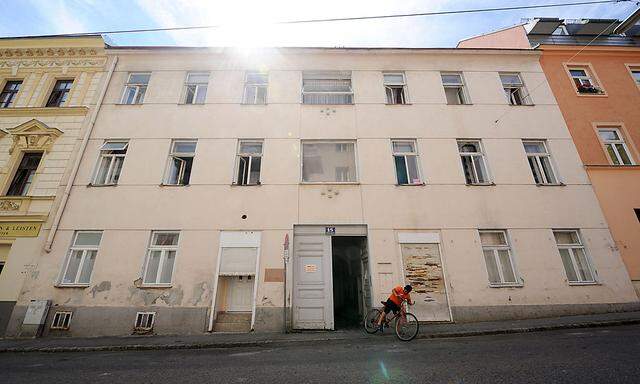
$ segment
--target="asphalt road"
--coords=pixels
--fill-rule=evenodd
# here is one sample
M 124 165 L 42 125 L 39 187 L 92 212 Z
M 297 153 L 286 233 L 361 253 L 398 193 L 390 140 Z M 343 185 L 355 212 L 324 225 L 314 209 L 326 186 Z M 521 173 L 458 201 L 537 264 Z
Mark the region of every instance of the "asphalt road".
M 339 341 L 310 344 L 293 344 L 264 347 L 219 349 L 72 353 L 0 353 L 0 383 L 219 383 L 357 383 L 519 383 L 640 383 L 640 325 L 615 327 L 554 331 L 523 334 L 425 340 L 417 340 L 407 343 L 400 342 L 391 337 L 372 336 L 369 340 L 354 342 Z

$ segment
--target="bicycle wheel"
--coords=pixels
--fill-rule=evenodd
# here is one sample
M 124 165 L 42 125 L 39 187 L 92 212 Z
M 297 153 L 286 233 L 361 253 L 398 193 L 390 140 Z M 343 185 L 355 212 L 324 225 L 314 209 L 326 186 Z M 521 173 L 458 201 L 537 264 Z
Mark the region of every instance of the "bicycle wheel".
M 378 326 L 377 322 L 381 313 L 381 309 L 372 308 L 374 309 L 369 310 L 367 314 L 364 319 L 363 324 L 365 331 L 370 334 L 375 334 L 378 330 Z
M 406 317 L 404 319 L 400 317 L 396 319 L 395 330 L 397 336 L 400 340 L 405 341 L 409 341 L 413 339 L 417 336 L 419 329 L 419 324 L 417 319 L 414 315 L 410 313 L 406 313 Z

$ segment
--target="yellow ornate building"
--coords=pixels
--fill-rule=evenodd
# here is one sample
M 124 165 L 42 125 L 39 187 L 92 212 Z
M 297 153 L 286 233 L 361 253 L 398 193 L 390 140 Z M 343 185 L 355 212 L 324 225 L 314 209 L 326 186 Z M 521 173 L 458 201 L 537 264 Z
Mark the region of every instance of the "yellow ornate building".
M 66 182 L 73 171 L 78 149 L 82 147 L 82 136 L 94 119 L 93 110 L 102 87 L 107 59 L 104 53 L 104 42 L 100 36 L 94 37 L 18 38 L 0 39 L 0 334 L 3 334 L 26 276 L 37 280 L 37 263 L 44 250 L 48 233 L 66 190 Z

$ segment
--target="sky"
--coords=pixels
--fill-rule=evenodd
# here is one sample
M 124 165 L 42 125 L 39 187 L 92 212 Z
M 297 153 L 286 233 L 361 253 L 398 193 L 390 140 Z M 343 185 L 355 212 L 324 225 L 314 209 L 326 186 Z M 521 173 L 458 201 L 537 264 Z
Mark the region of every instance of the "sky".
M 571 19 L 590 18 L 624 19 L 640 6 L 638 1 L 541 9 L 389 19 L 291 25 L 272 25 L 273 21 L 363 16 L 512 6 L 577 2 L 581 0 L 330 0 L 314 1 L 292 0 L 47 0 L 0 0 L 0 37 L 72 33 L 128 29 L 206 25 L 222 25 L 216 29 L 128 34 L 107 34 L 108 42 L 113 45 L 246 46 L 395 47 L 453 47 L 462 39 L 519 23 L 522 18 L 543 17 L 555 17 Z

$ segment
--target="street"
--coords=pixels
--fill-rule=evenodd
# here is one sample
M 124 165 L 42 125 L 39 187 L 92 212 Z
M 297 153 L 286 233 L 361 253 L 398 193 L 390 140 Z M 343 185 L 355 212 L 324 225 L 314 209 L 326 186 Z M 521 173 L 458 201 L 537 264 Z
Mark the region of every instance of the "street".
M 0 375 L 3 383 L 61 382 L 70 383 L 175 383 L 291 383 L 352 382 L 375 383 L 393 382 L 410 383 L 639 383 L 640 325 L 604 328 L 577 329 L 506 335 L 417 340 L 407 343 L 400 342 L 392 337 L 375 335 L 364 341 L 337 341 L 311 344 L 307 343 L 283 344 L 266 347 L 218 349 L 116 352 L 32 353 L 5 353 L 0 356 Z

